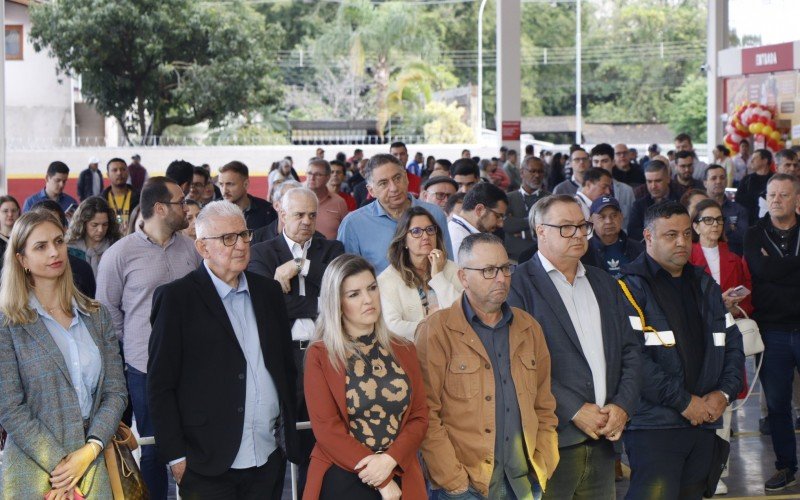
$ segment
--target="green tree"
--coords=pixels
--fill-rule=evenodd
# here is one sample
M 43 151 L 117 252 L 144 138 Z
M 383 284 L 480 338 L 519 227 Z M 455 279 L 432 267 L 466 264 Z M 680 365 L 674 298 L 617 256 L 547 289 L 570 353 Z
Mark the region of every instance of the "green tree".
M 390 2 L 374 5 L 368 0 L 344 0 L 339 8 L 333 22 L 324 27 L 322 32 L 315 42 L 314 51 L 317 64 L 346 61 L 345 66 L 354 76 L 371 75 L 374 95 L 374 106 L 378 129 L 381 134 L 390 117 L 387 99 L 392 76 L 414 59 L 421 61 L 434 57 L 438 51 L 437 39 L 419 21 L 419 12 L 399 2 Z
M 423 126 L 425 139 L 426 143 L 438 143 L 442 144 L 453 143 L 472 143 L 474 140 L 474 134 L 471 128 L 463 122 L 464 108 L 459 107 L 455 102 L 448 104 L 437 102 L 429 102 L 425 108 L 425 112 L 432 120 Z
M 190 126 L 204 121 L 214 128 L 228 118 L 258 106 L 280 103 L 281 90 L 271 55 L 279 45 L 282 35 L 281 27 L 266 24 L 263 17 L 249 6 L 239 1 L 212 6 L 191 0 L 61 0 L 31 5 L 32 26 L 30 35 L 36 51 L 47 50 L 58 60 L 59 71 L 82 78 L 82 93 L 100 112 L 116 118 L 127 134 L 137 134 L 142 142 L 154 141 L 169 125 Z
M 698 76 L 692 75 L 672 94 L 672 101 L 665 113 L 670 128 L 675 134 L 682 133 L 687 133 L 700 143 L 706 142 L 707 136 L 706 124 L 707 114 L 706 102 L 707 98 L 707 84 L 705 79 Z

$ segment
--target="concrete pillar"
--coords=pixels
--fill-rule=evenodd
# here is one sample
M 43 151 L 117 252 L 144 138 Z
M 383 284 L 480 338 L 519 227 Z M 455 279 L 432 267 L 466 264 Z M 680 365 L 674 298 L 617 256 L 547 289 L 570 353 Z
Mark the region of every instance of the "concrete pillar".
M 497 128 L 500 135 L 501 143 L 508 148 L 519 151 L 520 145 L 519 136 L 521 128 L 521 19 L 521 0 L 497 0 L 496 42 L 497 48 L 497 82 L 496 86 L 497 100 L 496 112 Z
M 3 62 L 0 66 L 0 194 L 8 194 L 8 181 L 6 157 L 6 128 L 5 111 L 6 107 L 5 98 L 5 43 L 0 43 L 0 62 Z M 0 6 L 0 18 L 5 26 L 5 0 Z
M 723 79 L 719 77 L 718 64 L 718 52 L 728 47 L 729 35 L 728 22 L 729 4 L 728 0 L 707 0 L 708 19 L 707 24 L 707 47 L 706 66 L 707 88 L 707 131 L 708 155 L 711 159 L 711 151 L 717 144 L 721 144 L 724 134 L 724 129 L 720 114 L 725 113 L 723 98 Z

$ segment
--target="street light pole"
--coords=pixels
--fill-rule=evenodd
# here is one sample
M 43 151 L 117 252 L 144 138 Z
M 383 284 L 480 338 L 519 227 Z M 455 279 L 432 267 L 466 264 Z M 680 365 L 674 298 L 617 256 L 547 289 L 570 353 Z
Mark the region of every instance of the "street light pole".
M 476 142 L 480 142 L 480 137 L 483 126 L 483 16 L 484 10 L 487 0 L 481 0 L 478 16 L 478 94 L 477 98 L 478 120 L 475 137 Z

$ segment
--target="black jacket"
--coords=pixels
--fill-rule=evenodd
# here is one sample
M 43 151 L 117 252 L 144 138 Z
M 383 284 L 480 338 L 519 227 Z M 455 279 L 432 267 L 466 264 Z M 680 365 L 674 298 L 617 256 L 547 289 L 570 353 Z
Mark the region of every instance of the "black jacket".
M 248 194 L 250 205 L 244 213 L 248 229 L 254 230 L 268 225 L 277 219 L 278 215 L 271 203 L 264 199 L 252 196 Z
M 753 317 L 763 329 L 800 331 L 800 248 L 800 235 L 796 237 L 797 241 L 792 246 L 790 256 L 784 257 L 769 237 L 767 230 L 771 225 L 770 217 L 768 213 L 747 230 L 745 237 L 745 247 L 744 256 L 752 278 L 752 301 L 754 308 Z
M 80 201 L 82 201 L 92 196 L 93 196 L 93 181 L 92 174 L 99 176 L 101 181 L 101 191 L 103 188 L 103 173 L 99 170 L 92 170 L 91 168 L 87 168 L 80 172 L 78 180 L 77 193 Z
M 630 217 L 627 228 L 627 235 L 632 239 L 640 242 L 644 239 L 643 234 L 645 213 L 648 208 L 655 204 L 654 198 L 648 192 L 645 196 L 636 200 L 633 205 L 631 210 Z M 671 185 L 667 199 L 668 201 L 680 201 L 680 196 Z
M 320 294 L 322 277 L 327 266 L 333 259 L 344 253 L 344 248 L 342 243 L 336 240 L 328 240 L 315 234 L 312 240 L 307 253 L 307 258 L 310 262 L 309 272 L 305 279 L 305 296 L 299 296 L 299 277 L 295 276 L 291 281 L 291 290 L 289 294 L 283 294 L 291 322 L 297 319 L 304 318 L 316 319 L 318 312 L 318 298 Z M 247 270 L 272 279 L 276 268 L 294 258 L 283 235 L 281 234 L 268 241 L 254 245 L 251 249 L 251 259 Z
M 766 190 L 767 183 L 773 174 L 771 172 L 765 175 L 761 175 L 753 173 L 744 176 L 740 182 L 736 192 L 735 201 L 747 210 L 749 221 L 755 221 L 759 219 L 759 214 L 758 199 Z
M 148 378 L 148 400 L 160 457 L 166 462 L 186 456 L 186 466 L 200 475 L 215 476 L 228 471 L 238 452 L 243 433 L 247 364 L 223 304 L 204 265 L 197 269 L 180 279 L 156 288 L 151 315 L 152 332 L 149 343 Z M 297 463 L 296 400 L 296 371 L 293 363 L 289 322 L 279 283 L 246 271 L 249 290 L 257 321 L 265 365 L 276 387 L 281 410 L 281 429 L 277 437 L 279 443 L 283 442 L 289 459 Z
M 696 385 L 696 395 L 701 397 L 716 390 L 722 390 L 733 399 L 741 391 L 743 379 L 744 357 L 741 333 L 723 303 L 721 290 L 712 277 L 701 268 L 687 264 L 682 272 L 693 272 L 695 281 L 699 287 L 699 309 L 705 341 L 705 355 Z M 642 386 L 640 402 L 627 427 L 631 430 L 653 429 L 689 428 L 692 424 L 680 414 L 688 407 L 692 395 L 684 387 L 684 365 L 676 346 L 645 345 L 645 334 L 637 330 L 636 335 L 643 353 Z M 668 319 L 656 301 L 650 285 L 654 278 L 646 261 L 647 253 L 642 253 L 635 261 L 623 268 L 623 279 L 644 314 L 646 324 L 659 332 L 671 331 Z M 722 419 L 704 424 L 700 427 L 712 429 L 721 428 Z M 638 314 L 631 304 L 626 301 L 627 314 L 633 318 L 638 318 Z M 724 331 L 724 345 L 720 345 L 720 335 Z

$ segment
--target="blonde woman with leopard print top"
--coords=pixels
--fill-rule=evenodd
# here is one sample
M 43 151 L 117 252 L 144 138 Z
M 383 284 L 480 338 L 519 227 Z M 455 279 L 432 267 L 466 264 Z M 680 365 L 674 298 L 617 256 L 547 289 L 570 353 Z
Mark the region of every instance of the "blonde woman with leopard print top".
M 340 500 L 422 499 L 426 498 L 425 484 L 417 454 L 428 425 L 428 411 L 421 373 L 414 345 L 388 331 L 382 317 L 380 295 L 373 267 L 362 257 L 346 254 L 332 260 L 322 280 L 319 318 L 316 325 L 316 339 L 307 351 L 305 367 L 305 394 L 312 427 L 317 442 L 313 452 L 303 499 Z

